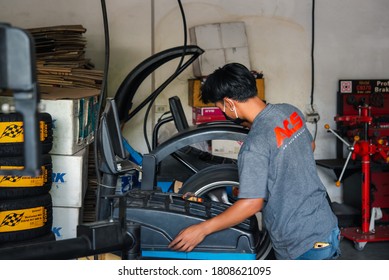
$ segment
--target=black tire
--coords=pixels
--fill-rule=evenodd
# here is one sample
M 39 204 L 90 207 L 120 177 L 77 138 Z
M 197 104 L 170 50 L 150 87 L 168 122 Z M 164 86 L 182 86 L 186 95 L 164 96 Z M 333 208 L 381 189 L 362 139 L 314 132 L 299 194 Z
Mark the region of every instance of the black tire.
M 0 200 L 22 198 L 29 196 L 35 196 L 44 194 L 48 193 L 51 189 L 52 183 L 52 160 L 51 155 L 47 154 L 41 155 L 41 165 L 42 175 L 36 177 L 22 176 L 18 176 L 0 175 Z M 24 163 L 23 164 L 24 159 L 21 157 L 0 157 L 0 168 L 4 169 L 6 168 L 11 169 L 15 169 L 19 167 L 23 167 Z
M 185 147 L 180 149 L 181 152 L 203 161 L 204 161 L 210 164 L 232 164 L 232 163 L 236 164 L 238 160 L 234 159 L 215 155 L 206 151 L 203 151 L 199 149 L 192 146 L 187 146 Z
M 52 222 L 53 217 L 52 214 L 52 201 L 50 193 L 40 196 L 36 196 L 23 199 L 6 200 L 0 201 L 0 244 L 11 242 L 17 242 L 36 238 L 47 235 L 51 232 Z
M 171 154 L 162 161 L 160 166 L 158 175 L 163 178 L 173 178 L 176 180 L 183 182 L 187 180 L 195 174 L 194 171 L 190 170 L 181 162 L 175 159 L 178 157 L 183 161 L 200 170 L 213 165 L 226 164 L 237 164 L 237 160 L 231 158 L 213 155 L 212 153 L 205 151 L 199 149 L 192 146 L 187 146 L 180 149 L 175 152 L 173 158 Z
M 220 164 L 204 168 L 184 182 L 183 186 L 178 192 L 184 194 L 188 192 L 193 193 L 194 195 L 207 198 L 211 200 L 228 204 L 233 204 L 237 198 L 233 188 L 239 188 L 239 178 L 237 165 L 233 164 Z M 267 231 L 262 226 L 261 235 L 258 237 L 261 243 L 259 250 L 257 253 L 257 259 L 266 259 L 274 257 L 270 237 Z M 259 221 L 260 224 L 263 224 Z
M 233 187 L 239 188 L 239 179 L 237 166 L 234 164 L 221 164 L 207 167 L 201 170 L 197 173 L 185 181 L 182 187 L 179 192 L 183 194 L 189 192 L 194 194 L 198 196 L 205 196 L 209 199 L 227 204 L 231 204 L 235 202 L 237 198 L 233 193 Z
M 22 115 L 18 113 L 12 113 L 10 114 L 0 114 L 0 156 L 19 156 L 24 154 L 24 141 L 23 126 L 21 123 L 23 119 Z M 41 146 L 42 153 L 48 153 L 51 151 L 53 143 L 53 135 L 52 118 L 49 113 L 39 113 L 38 115 L 40 132 L 39 134 Z

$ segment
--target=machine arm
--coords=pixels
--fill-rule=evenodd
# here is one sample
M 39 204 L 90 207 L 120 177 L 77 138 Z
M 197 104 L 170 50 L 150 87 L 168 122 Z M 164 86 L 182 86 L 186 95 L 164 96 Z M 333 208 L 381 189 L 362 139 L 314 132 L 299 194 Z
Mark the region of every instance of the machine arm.
M 8 24 L 0 23 L 0 89 L 10 90 L 13 94 L 15 107 L 16 111 L 22 114 L 24 123 L 23 127 L 24 131 L 24 150 L 25 166 L 23 170 L 0 170 L 0 174 L 13 175 L 28 175 L 36 178 L 40 173 L 40 153 L 41 146 L 39 140 L 39 131 L 37 117 L 37 106 L 39 99 L 37 87 L 37 82 L 35 66 L 35 53 L 33 45 L 33 38 L 25 31 L 21 29 L 13 27 Z M 11 112 L 10 106 L 1 109 L 6 113 Z

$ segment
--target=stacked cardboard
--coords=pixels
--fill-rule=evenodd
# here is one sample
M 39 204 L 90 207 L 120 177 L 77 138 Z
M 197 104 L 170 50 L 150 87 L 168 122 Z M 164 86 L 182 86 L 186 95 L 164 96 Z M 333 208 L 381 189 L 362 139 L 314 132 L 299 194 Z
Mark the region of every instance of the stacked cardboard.
M 37 76 L 39 84 L 45 86 L 50 86 L 72 88 L 101 88 L 103 72 L 99 70 L 94 70 L 94 65 L 85 55 L 85 49 L 87 42 L 84 36 L 86 29 L 81 25 L 64 25 L 60 26 L 56 26 L 28 29 L 34 39 L 36 52 L 37 66 Z

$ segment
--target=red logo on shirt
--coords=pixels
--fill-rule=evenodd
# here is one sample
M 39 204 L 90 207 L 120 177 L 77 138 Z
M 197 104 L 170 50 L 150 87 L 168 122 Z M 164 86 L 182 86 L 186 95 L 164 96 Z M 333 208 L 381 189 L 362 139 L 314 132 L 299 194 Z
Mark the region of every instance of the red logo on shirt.
M 283 121 L 283 127 L 279 127 L 279 126 L 275 127 L 274 130 L 276 138 L 277 143 L 277 147 L 280 147 L 283 143 L 286 138 L 289 138 L 297 131 L 303 126 L 303 121 L 297 112 L 293 112 L 289 117 Z

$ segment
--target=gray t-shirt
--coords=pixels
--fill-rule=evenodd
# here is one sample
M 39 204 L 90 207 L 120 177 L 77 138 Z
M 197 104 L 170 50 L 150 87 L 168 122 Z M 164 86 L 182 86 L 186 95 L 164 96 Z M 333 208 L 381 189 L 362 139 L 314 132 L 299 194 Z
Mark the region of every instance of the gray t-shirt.
M 262 212 L 265 225 L 269 232 L 277 258 L 282 259 L 294 259 L 313 247 L 314 243 L 324 240 L 337 225 L 337 219 L 331 209 L 326 197 L 326 190 L 318 175 L 311 145 L 312 137 L 305 124 L 303 115 L 296 107 L 286 104 L 268 104 L 264 110 L 255 118 L 249 133 L 241 148 L 238 159 L 240 187 L 239 198 L 264 198 L 265 202 Z

